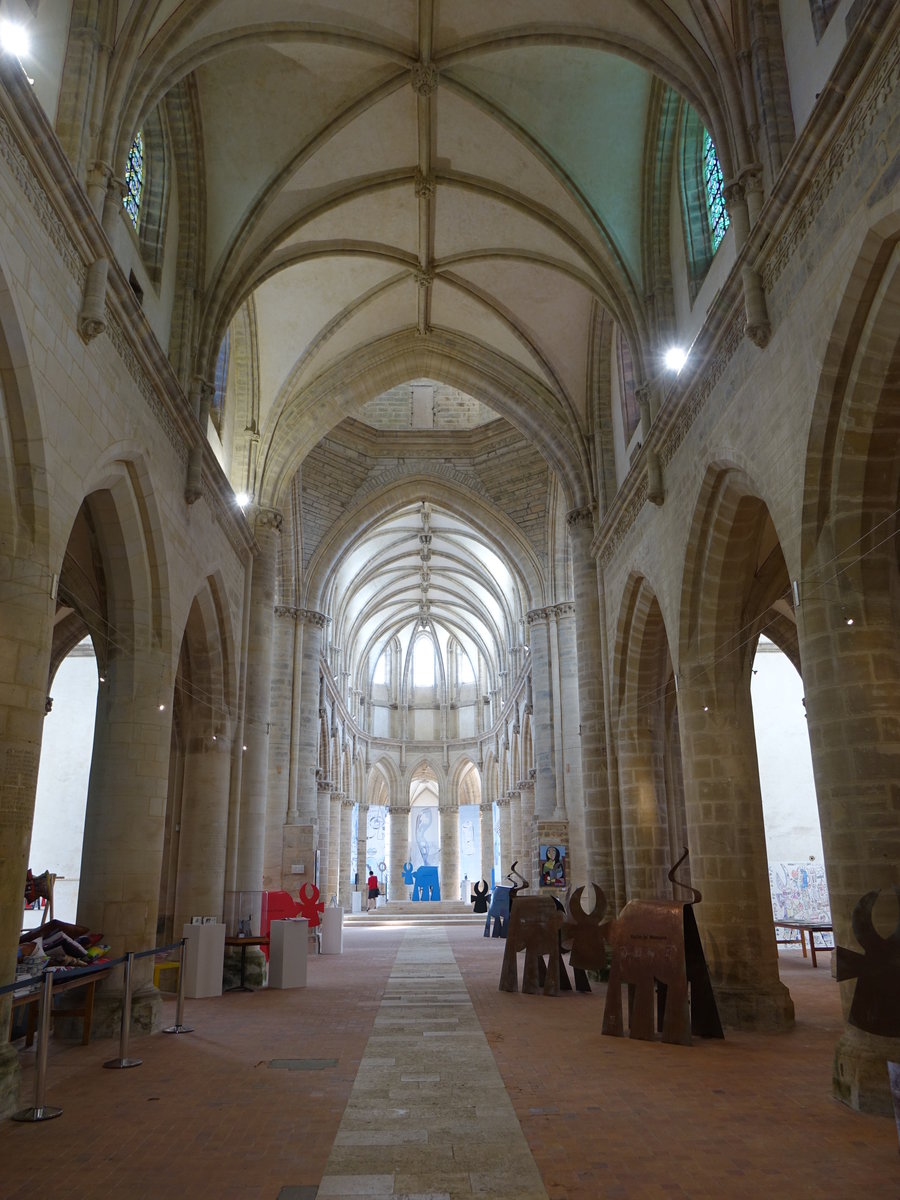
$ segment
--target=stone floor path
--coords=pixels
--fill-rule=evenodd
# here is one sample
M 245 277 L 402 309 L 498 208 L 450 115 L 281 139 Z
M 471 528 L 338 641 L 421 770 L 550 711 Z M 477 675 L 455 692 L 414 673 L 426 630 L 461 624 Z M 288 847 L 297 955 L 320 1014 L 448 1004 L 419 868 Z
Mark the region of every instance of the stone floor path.
M 461 976 L 445 932 L 432 929 L 405 933 L 318 1191 L 321 1200 L 374 1196 L 429 1200 L 461 1200 L 475 1196 L 499 1200 L 546 1200 L 547 1194 Z

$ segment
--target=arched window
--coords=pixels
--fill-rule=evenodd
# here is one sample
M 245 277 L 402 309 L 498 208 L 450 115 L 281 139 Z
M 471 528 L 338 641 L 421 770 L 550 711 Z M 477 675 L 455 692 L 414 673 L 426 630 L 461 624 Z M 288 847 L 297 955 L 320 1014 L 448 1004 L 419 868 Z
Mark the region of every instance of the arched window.
M 413 662 L 413 683 L 415 687 L 433 687 L 435 683 L 435 644 L 429 633 L 418 634 L 414 647 Z
M 214 380 L 214 393 L 211 408 L 211 414 L 216 430 L 221 434 L 221 429 L 227 383 L 229 359 L 229 334 L 227 331 L 220 347 L 216 362 Z
M 140 210 L 144 181 L 144 143 L 142 131 L 138 130 L 129 152 L 125 172 L 125 181 L 126 189 L 123 202 L 126 211 L 135 229 L 139 227 Z
M 690 295 L 694 299 L 706 275 L 713 258 L 729 226 L 729 219 L 724 197 L 724 178 L 714 142 L 695 111 L 685 104 L 682 131 L 682 160 L 681 183 L 686 255 Z
M 703 152 L 704 178 L 707 206 L 707 214 L 713 253 L 716 251 L 730 223 L 723 194 L 724 180 L 715 146 L 708 131 L 704 129 Z
M 633 362 L 629 342 L 617 325 L 615 333 L 617 361 L 617 366 L 625 441 L 627 446 L 640 423 L 640 411 L 637 399 L 634 378 Z

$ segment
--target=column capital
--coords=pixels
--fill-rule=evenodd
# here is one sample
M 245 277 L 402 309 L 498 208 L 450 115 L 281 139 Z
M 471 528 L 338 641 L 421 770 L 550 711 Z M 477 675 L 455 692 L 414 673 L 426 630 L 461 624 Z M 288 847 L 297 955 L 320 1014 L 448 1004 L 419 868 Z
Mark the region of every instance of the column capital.
M 593 535 L 594 527 L 594 510 L 593 506 L 584 506 L 569 511 L 566 516 L 566 523 L 570 532 L 574 532 L 576 529 L 587 528 Z
M 530 628 L 541 622 L 548 622 L 553 612 L 554 606 L 549 606 L 538 609 L 530 610 L 525 614 L 525 621 Z
M 386 807 L 388 812 L 391 816 L 402 814 L 407 814 L 411 811 L 407 805 L 390 805 Z
M 271 530 L 275 532 L 280 532 L 283 524 L 283 515 L 280 510 L 267 507 L 259 507 L 256 513 L 254 524 L 254 532 L 261 530 Z
M 317 611 L 298 608 L 294 610 L 295 615 L 295 619 L 304 624 L 319 628 L 326 628 L 331 623 L 332 617 Z
M 525 790 L 534 790 L 535 784 L 535 778 L 524 780 L 517 782 L 516 786 L 516 790 L 520 793 Z
M 509 793 L 497 797 L 495 802 L 498 806 L 500 808 L 508 807 L 510 802 L 510 794 Z
M 351 797 L 341 793 L 339 797 L 340 799 L 342 808 L 346 808 L 351 809 L 355 807 L 356 801 Z

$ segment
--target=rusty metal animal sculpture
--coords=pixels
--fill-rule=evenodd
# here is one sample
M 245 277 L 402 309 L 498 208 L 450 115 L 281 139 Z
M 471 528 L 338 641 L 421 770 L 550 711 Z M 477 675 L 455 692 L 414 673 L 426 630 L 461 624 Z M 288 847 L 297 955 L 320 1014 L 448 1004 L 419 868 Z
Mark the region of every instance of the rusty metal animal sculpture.
M 607 906 L 606 896 L 598 885 L 594 884 L 594 906 L 590 913 L 585 913 L 581 905 L 584 887 L 577 887 L 567 898 L 566 913 L 561 930 L 561 945 L 563 952 L 569 952 L 569 964 L 574 972 L 576 990 L 586 992 L 591 990 L 587 972 L 603 970 L 607 964 L 607 941 L 610 929 L 610 922 L 604 922 Z
M 836 977 L 838 981 L 857 980 L 847 1022 L 870 1033 L 883 1037 L 900 1037 L 900 918 L 893 933 L 884 938 L 874 927 L 873 909 L 880 893 L 874 890 L 863 896 L 854 907 L 851 919 L 853 932 L 865 954 L 842 947 L 836 949 Z M 892 889 L 900 907 L 900 887 L 893 885 Z
M 525 950 L 525 958 L 522 981 L 522 992 L 531 994 L 558 995 L 560 988 L 560 962 L 559 931 L 565 913 L 552 896 L 518 896 L 511 911 L 499 986 L 500 990 L 518 992 L 518 952 Z
M 656 1025 L 661 1026 L 663 1041 L 690 1045 L 692 1033 L 708 1037 L 723 1037 L 722 1030 L 692 907 L 701 899 L 700 893 L 675 879 L 674 874 L 689 852 L 685 853 L 669 871 L 669 880 L 693 893 L 691 901 L 635 900 L 627 903 L 610 928 L 612 960 L 602 1028 L 604 1034 L 624 1036 L 621 985 L 627 983 L 629 994 L 629 1037 L 654 1040 Z

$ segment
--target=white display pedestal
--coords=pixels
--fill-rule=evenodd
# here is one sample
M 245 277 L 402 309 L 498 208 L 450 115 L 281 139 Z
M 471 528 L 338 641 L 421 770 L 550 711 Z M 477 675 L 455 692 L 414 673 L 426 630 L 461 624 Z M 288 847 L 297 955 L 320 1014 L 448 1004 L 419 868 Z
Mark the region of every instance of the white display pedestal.
M 224 954 L 225 923 L 199 925 L 189 924 L 183 925 L 183 936 L 186 940 L 184 955 L 184 996 L 191 998 L 218 996 L 222 994 L 222 989 Z
M 270 928 L 268 987 L 282 989 L 307 986 L 307 962 L 308 922 L 304 918 L 271 921 Z
M 362 894 L 358 890 L 351 893 L 351 913 L 360 913 L 362 910 Z
M 326 907 L 322 916 L 322 936 L 320 953 L 325 954 L 342 954 L 342 940 L 343 910 L 335 907 Z

